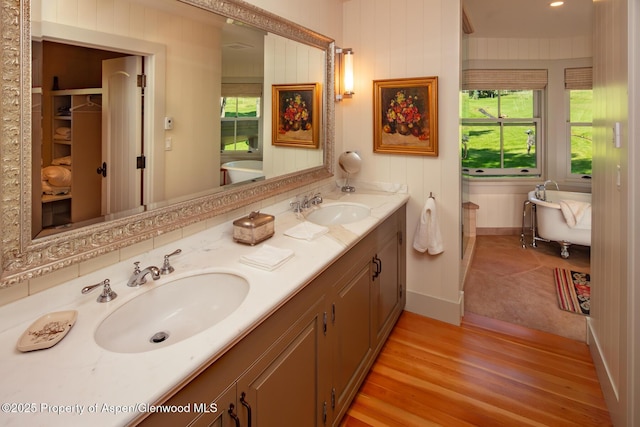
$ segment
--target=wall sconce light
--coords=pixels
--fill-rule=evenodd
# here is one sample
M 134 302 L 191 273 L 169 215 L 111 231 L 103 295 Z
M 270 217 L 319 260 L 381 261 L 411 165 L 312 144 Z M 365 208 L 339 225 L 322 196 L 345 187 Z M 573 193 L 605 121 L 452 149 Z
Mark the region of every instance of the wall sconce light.
M 336 101 L 340 101 L 346 98 L 351 98 L 354 93 L 354 82 L 353 59 L 354 51 L 350 48 L 336 48 Z

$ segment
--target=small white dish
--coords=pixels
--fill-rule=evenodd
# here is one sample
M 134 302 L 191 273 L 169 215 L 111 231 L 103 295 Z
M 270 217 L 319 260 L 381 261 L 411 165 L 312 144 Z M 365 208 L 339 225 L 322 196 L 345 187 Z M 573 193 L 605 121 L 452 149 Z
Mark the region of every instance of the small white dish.
M 49 348 L 56 344 L 64 338 L 74 324 L 77 318 L 77 311 L 73 310 L 49 313 L 41 317 L 33 323 L 27 329 L 22 335 L 17 344 L 17 350 L 24 352 Z

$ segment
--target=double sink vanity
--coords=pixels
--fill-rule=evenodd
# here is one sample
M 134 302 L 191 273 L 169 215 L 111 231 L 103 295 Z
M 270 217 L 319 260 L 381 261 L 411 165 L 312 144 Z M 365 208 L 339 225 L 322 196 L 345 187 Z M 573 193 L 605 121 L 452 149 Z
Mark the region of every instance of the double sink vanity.
M 265 426 L 284 425 L 314 426 L 338 425 L 405 305 L 406 192 L 369 190 L 346 194 L 337 190 L 323 194 L 323 203 L 295 214 L 286 200 L 262 209 L 275 217 L 275 236 L 255 246 L 233 243 L 231 221 L 0 308 L 0 317 L 8 319 L 0 333 L 0 375 L 4 382 L 0 395 L 3 405 L 2 423 L 21 425 L 242 425 Z M 40 316 L 58 312 L 77 312 L 75 323 L 60 342 L 44 350 L 21 352 L 15 347 L 25 331 Z M 264 245 L 293 252 L 292 257 L 271 271 L 240 263 L 240 259 L 256 252 Z M 166 254 L 175 270 L 154 280 L 146 274 L 147 282 L 137 287 L 126 286 L 138 261 L 140 268 L 162 265 Z M 305 220 L 329 229 L 311 240 L 293 238 L 283 234 Z M 96 302 L 100 290 L 82 294 L 84 286 L 104 283 L 106 278 L 115 297 L 107 302 Z

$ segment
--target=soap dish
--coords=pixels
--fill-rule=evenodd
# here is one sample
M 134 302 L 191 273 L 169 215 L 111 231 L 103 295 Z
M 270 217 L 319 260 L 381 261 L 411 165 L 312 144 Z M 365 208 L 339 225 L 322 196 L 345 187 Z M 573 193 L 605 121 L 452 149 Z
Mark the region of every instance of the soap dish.
M 43 316 L 30 325 L 22 335 L 18 342 L 17 347 L 18 350 L 24 352 L 49 348 L 56 344 L 64 338 L 74 324 L 77 318 L 77 311 L 73 310 L 50 313 Z

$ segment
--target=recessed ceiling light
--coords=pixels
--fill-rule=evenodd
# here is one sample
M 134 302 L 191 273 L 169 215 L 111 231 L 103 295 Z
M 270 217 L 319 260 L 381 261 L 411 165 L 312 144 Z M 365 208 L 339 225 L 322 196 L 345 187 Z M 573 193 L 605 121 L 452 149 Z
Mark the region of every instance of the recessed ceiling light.
M 551 5 L 549 6 L 554 7 L 558 7 L 563 5 L 565 3 L 562 1 L 555 1 L 549 4 Z

